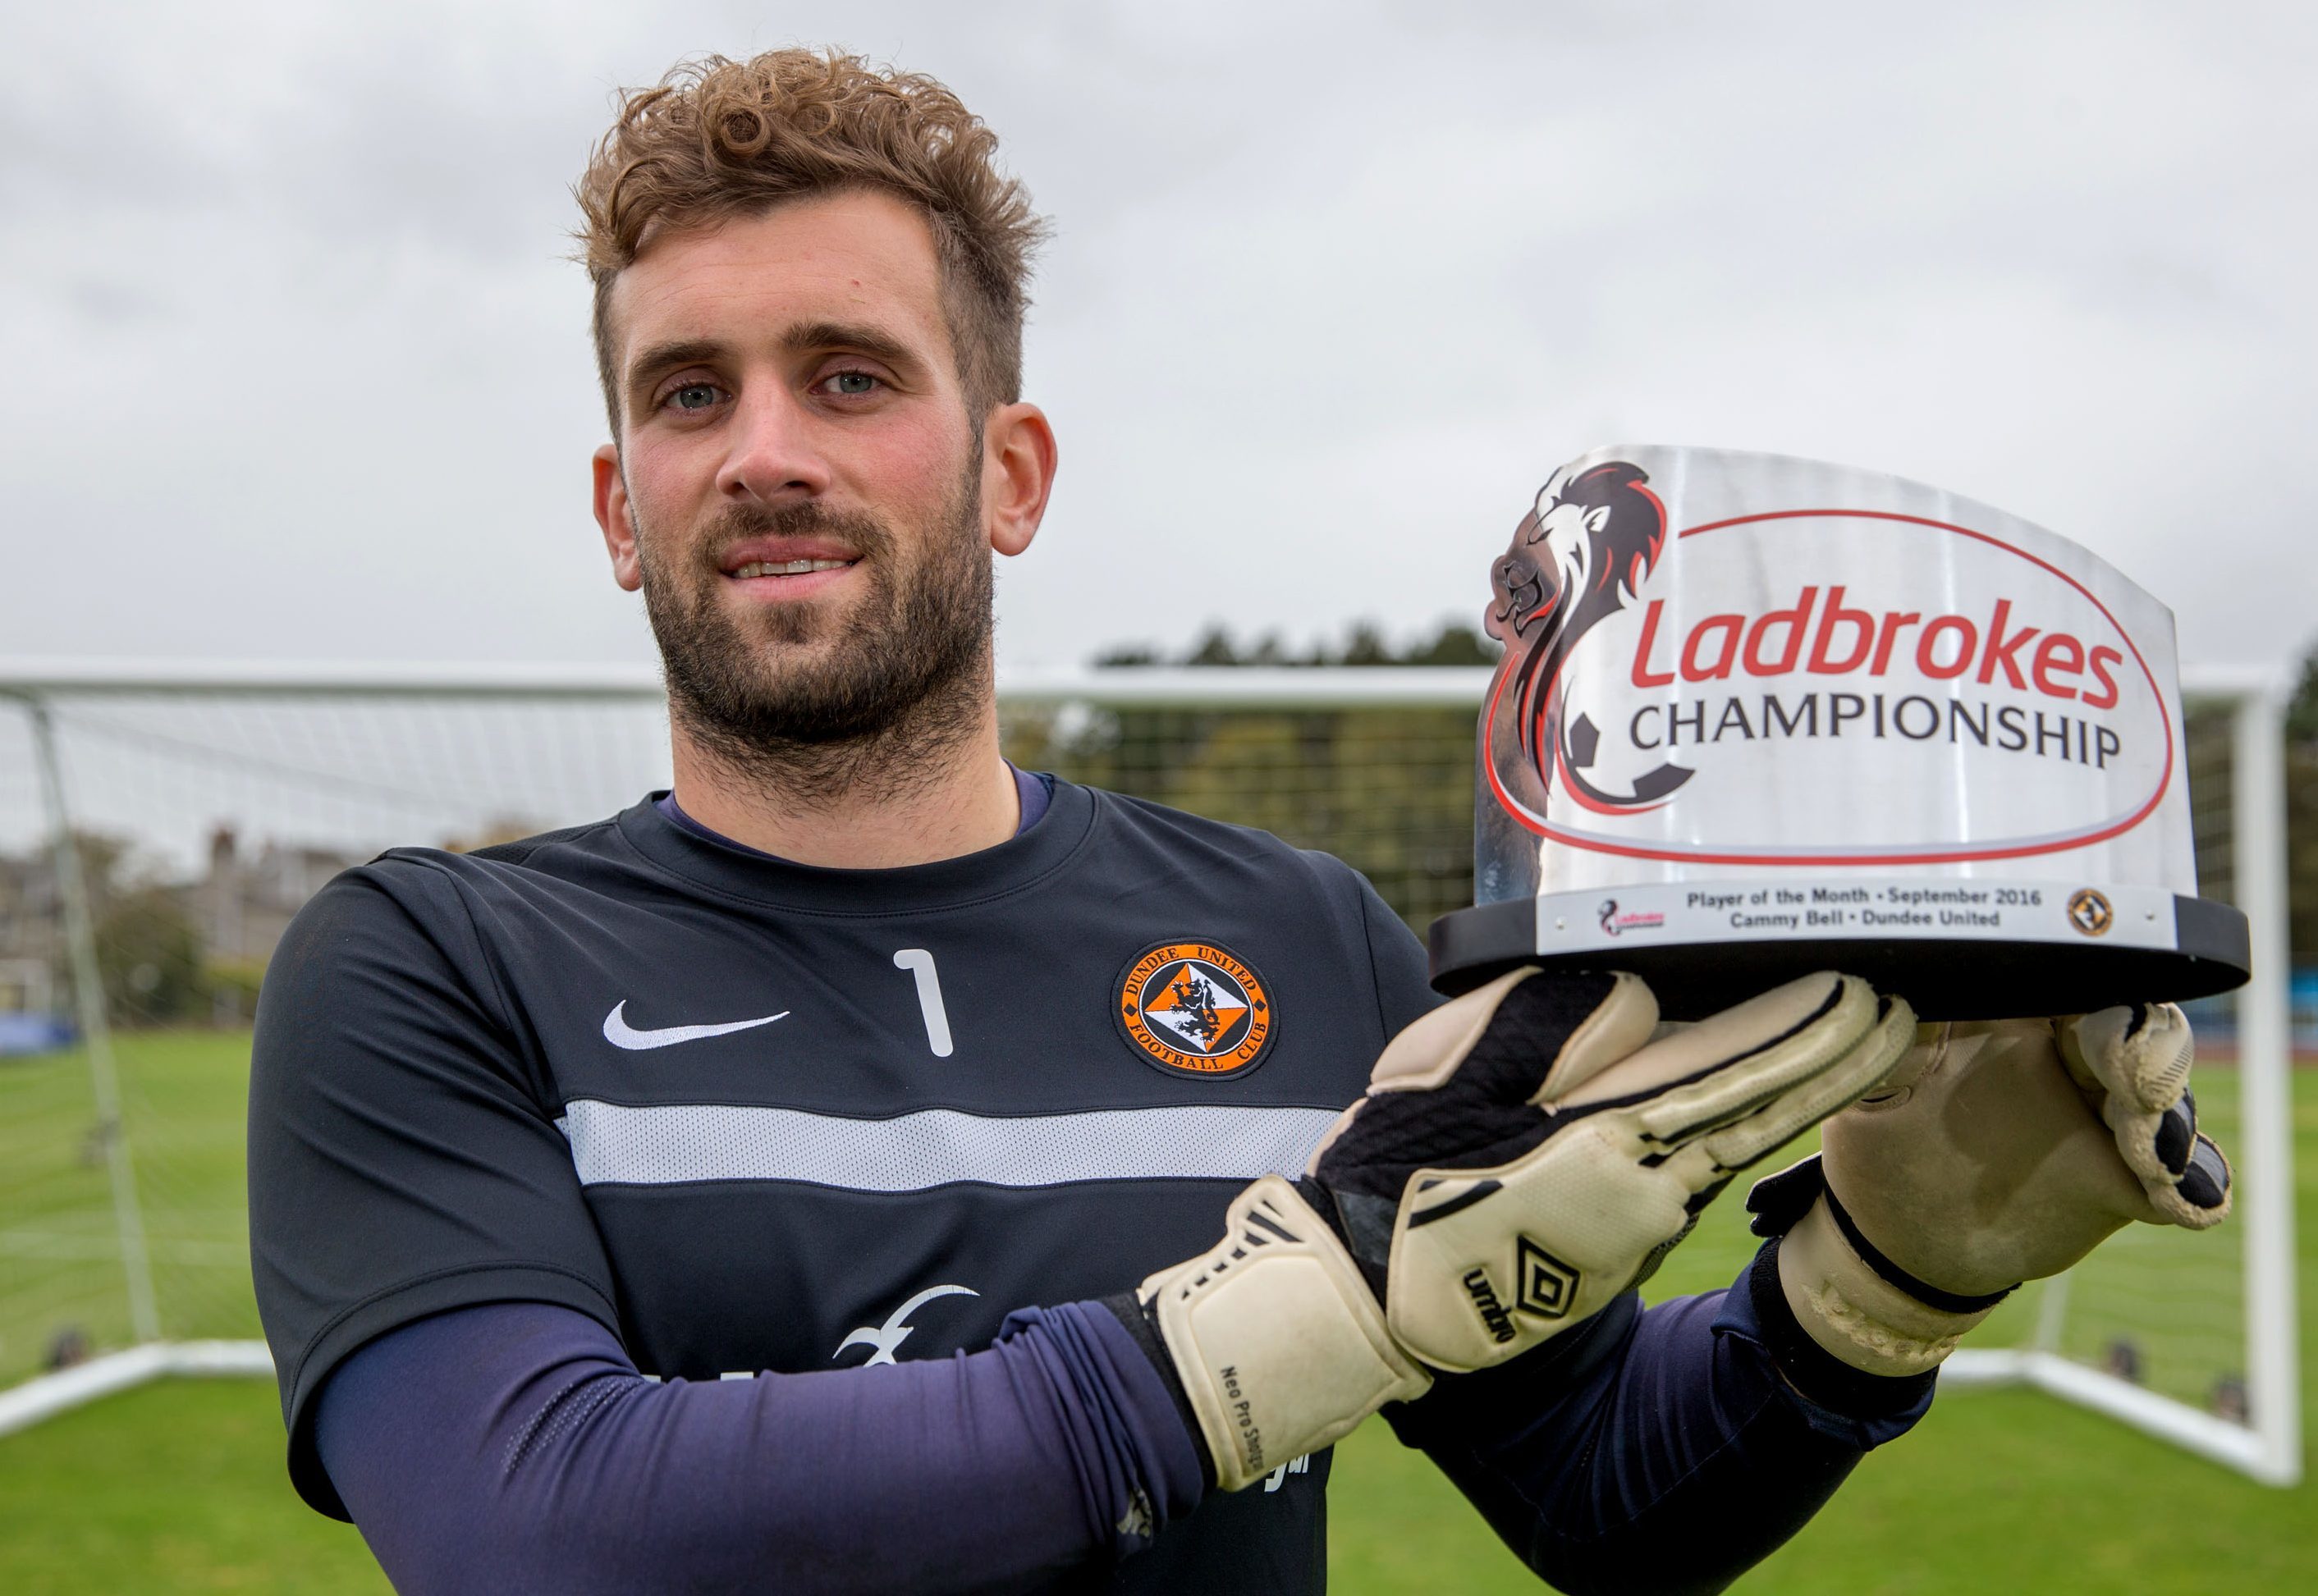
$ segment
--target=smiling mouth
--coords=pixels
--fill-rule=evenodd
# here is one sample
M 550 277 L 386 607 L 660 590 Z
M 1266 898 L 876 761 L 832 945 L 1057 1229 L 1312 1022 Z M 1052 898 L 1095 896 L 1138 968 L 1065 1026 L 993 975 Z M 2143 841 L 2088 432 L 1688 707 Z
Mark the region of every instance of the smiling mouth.
M 742 564 L 726 574 L 735 578 L 799 576 L 822 571 L 849 569 L 858 561 L 853 559 L 799 559 L 783 561 L 758 561 Z

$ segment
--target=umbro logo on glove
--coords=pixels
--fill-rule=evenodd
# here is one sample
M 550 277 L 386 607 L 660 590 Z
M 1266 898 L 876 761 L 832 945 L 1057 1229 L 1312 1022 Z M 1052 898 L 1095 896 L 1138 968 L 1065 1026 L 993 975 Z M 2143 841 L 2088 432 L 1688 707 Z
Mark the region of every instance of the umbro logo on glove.
M 1731 1177 L 1871 1088 L 1900 1055 L 1914 1028 L 1911 1010 L 1847 976 L 1812 975 L 1655 1041 L 1659 1012 L 1648 986 L 1631 974 L 1545 975 L 1516 971 L 1422 1018 L 1397 1037 L 1377 1065 L 1368 1096 L 1341 1119 L 1315 1156 L 1313 1175 L 1333 1197 L 1356 1259 L 1384 1285 L 1388 1323 L 1397 1343 L 1431 1367 L 1462 1371 L 1488 1367 L 1548 1339 L 1647 1278 Z

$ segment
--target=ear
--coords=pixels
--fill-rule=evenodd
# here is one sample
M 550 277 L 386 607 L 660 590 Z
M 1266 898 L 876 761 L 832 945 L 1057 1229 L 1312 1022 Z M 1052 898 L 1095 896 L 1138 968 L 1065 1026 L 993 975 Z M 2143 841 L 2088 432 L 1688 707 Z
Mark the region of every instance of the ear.
M 1033 404 L 1018 402 L 995 408 L 983 425 L 983 515 L 987 539 L 995 552 L 1011 557 L 1028 549 L 1043 518 L 1058 464 L 1058 451 L 1053 430 L 1043 412 Z
M 1584 518 L 1584 525 L 1589 533 L 1598 534 L 1604 531 L 1610 517 L 1610 507 L 1601 506 L 1588 509 Z
M 599 446 L 593 453 L 593 507 L 611 561 L 615 582 L 624 590 L 633 592 L 641 589 L 642 578 L 634 530 L 616 445 L 608 444 Z

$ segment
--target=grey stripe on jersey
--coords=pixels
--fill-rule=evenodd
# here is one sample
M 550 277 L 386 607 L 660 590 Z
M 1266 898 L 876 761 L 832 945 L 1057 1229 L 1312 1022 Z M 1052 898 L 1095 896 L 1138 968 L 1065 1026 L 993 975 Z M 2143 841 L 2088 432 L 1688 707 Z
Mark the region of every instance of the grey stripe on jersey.
M 1326 1108 L 1221 1105 L 1101 1110 L 1029 1116 L 987 1116 L 939 1107 L 877 1119 L 843 1117 L 784 1107 L 711 1105 L 624 1106 L 585 1098 L 571 1100 L 557 1125 L 569 1140 L 581 1184 L 658 1184 L 733 1180 L 787 1180 L 860 1191 L 901 1193 L 961 1182 L 1031 1188 L 1085 1181 L 1160 1179 L 1253 1179 L 1267 1173 L 1298 1174 L 1339 1111 Z

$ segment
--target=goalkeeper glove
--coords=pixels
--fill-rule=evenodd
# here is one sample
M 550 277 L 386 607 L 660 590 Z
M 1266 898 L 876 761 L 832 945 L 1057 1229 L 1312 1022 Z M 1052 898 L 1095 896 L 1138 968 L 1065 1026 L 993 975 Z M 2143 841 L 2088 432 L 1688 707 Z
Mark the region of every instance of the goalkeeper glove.
M 2020 1282 L 2062 1272 L 2132 1220 L 2206 1229 L 2229 1211 L 2230 1168 L 2217 1145 L 2200 1133 L 2188 1080 L 2195 1043 L 2182 1011 L 2170 1004 L 2115 1008 L 2081 1018 L 1927 1025 L 1880 1089 L 1824 1126 L 1823 1152 L 1758 1184 L 1747 1200 L 1759 1234 L 1782 1234 L 1776 1265 L 1783 1291 L 1808 1335 L 1842 1362 L 1871 1373 L 1910 1376 L 1933 1367 Z
M 1386 1048 L 1366 1096 L 1342 1116 L 1315 1152 L 1307 1180 L 1259 1179 L 1231 1205 L 1226 1237 L 1212 1252 L 1146 1278 L 1138 1296 L 1166 1349 L 1225 1489 L 1244 1486 L 1289 1457 L 1333 1443 L 1383 1403 L 1421 1396 L 1436 1369 L 1465 1371 L 1500 1363 L 1584 1320 L 1649 1275 L 1731 1176 L 1868 1089 L 1900 1055 L 1913 1029 L 1911 1011 L 1846 976 L 1810 976 L 1654 1042 L 1658 1008 L 1647 985 L 1630 974 L 1544 975 L 1529 967 L 1504 976 L 1414 1022 Z

